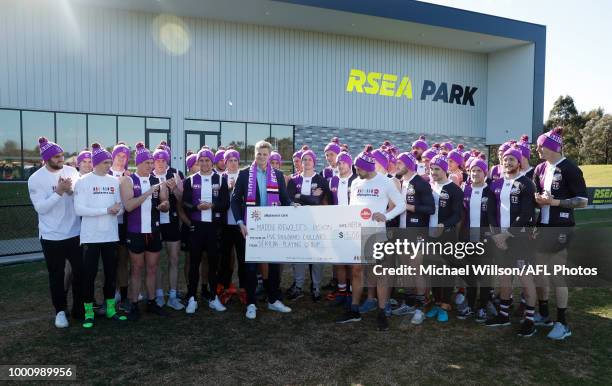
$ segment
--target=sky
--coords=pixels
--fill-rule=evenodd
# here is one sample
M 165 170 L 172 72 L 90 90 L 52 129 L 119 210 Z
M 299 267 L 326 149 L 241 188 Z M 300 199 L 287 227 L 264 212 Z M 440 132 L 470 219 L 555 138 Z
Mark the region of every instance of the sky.
M 612 21 L 612 1 L 607 0 L 449 0 L 426 0 L 426 2 L 539 24 L 546 25 L 546 53 L 544 118 L 546 119 L 553 104 L 559 95 L 572 95 L 578 111 L 588 111 L 594 108 L 601 107 L 608 113 L 612 114 Z

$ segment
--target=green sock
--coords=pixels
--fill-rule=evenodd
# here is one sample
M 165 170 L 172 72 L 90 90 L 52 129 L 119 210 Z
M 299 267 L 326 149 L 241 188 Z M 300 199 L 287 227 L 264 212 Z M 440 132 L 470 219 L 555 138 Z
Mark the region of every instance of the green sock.
M 85 313 L 85 319 L 87 321 L 83 323 L 83 327 L 86 328 L 92 328 L 93 326 L 93 322 L 95 314 L 94 315 L 93 307 L 93 303 L 84 303 Z
M 115 300 L 113 299 L 107 299 L 106 302 L 106 317 L 109 319 L 113 318 L 117 313 L 116 311 L 115 304 Z M 128 319 L 124 316 L 119 316 L 120 321 L 121 320 L 126 320 Z

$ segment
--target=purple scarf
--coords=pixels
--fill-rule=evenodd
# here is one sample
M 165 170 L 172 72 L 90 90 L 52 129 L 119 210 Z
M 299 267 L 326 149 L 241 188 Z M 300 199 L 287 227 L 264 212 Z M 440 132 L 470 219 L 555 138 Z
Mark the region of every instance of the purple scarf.
M 268 162 L 266 169 L 266 175 L 267 203 L 260 203 L 260 206 L 280 206 L 278 182 L 276 178 L 276 174 Z M 257 166 L 255 160 L 249 169 L 249 173 L 246 206 L 255 206 L 257 198 Z M 247 217 L 245 211 L 245 224 Z

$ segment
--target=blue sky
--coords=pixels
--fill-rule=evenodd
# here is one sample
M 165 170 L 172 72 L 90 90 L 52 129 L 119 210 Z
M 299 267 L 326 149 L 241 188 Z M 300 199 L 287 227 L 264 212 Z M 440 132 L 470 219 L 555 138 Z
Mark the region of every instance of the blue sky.
M 572 95 L 579 111 L 587 111 L 600 106 L 608 113 L 612 113 L 612 1 L 606 0 L 440 0 L 425 0 L 427 2 L 545 25 L 547 29 L 546 64 L 544 114 L 545 120 L 555 100 L 559 95 Z

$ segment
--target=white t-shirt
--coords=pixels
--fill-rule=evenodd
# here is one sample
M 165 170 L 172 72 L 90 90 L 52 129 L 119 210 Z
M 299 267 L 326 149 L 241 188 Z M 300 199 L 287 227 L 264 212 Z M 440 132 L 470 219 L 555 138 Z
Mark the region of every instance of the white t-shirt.
M 201 179 L 200 198 L 199 196 L 200 201 L 205 202 L 212 203 L 213 199 L 212 186 L 212 177 L 214 173 L 208 175 L 204 175 L 200 174 Z M 212 222 L 212 209 L 201 210 L 201 222 Z
M 564 160 L 565 160 L 565 157 L 561 157 L 557 162 L 553 164 L 547 163 L 546 168 L 544 180 L 544 190 L 550 194 L 551 192 L 554 174 L 555 171 L 558 164 Z M 541 214 L 541 224 L 548 224 L 550 217 L 550 205 L 545 205 L 540 208 Z
M 508 179 L 504 177 L 503 180 L 504 180 L 500 194 L 500 227 L 505 230 L 509 228 L 511 223 L 510 215 L 511 205 L 510 196 L 515 180 L 516 179 Z
M 80 239 L 81 244 L 92 243 L 114 242 L 119 240 L 117 222 L 118 215 L 112 215 L 107 213 L 107 208 L 121 202 L 119 183 L 118 179 L 110 175 L 99 176 L 94 173 L 89 173 L 80 179 L 77 183 L 75 187 L 74 199 L 75 211 L 78 216 L 82 216 Z M 123 207 L 118 214 L 123 214 Z
M 407 180 L 402 180 L 401 189 L 401 195 L 404 201 L 405 202 L 409 187 L 413 189 L 415 188 L 411 186 L 411 182 L 414 178 L 416 174 L 409 179 Z M 403 211 L 400 216 L 400 227 L 402 228 L 406 228 L 407 226 L 407 215 L 406 211 Z
M 65 193 L 60 196 L 55 192 L 60 176 L 63 178 L 71 178 L 73 191 L 76 183 L 79 179 L 79 172 L 74 168 L 69 166 L 65 166 L 60 170 L 52 172 L 48 170 L 46 166 L 43 166 L 32 175 L 28 180 L 28 188 L 30 197 L 35 209 L 38 214 L 39 224 L 39 237 L 46 240 L 63 240 L 78 236 L 80 232 L 80 219 L 76 214 L 74 209 L 73 194 Z
M 418 162 L 417 165 L 417 174 L 420 175 L 425 175 L 426 173 L 426 167 L 424 162 Z
M 350 205 L 356 205 L 354 206 L 365 205 L 373 214 L 378 212 L 386 215 L 387 221 L 392 219 L 404 212 L 406 207 L 405 199 L 403 200 L 400 192 L 392 180 L 382 174 L 376 174 L 373 178 L 368 180 L 359 178 L 354 180 L 351 186 L 351 196 Z M 382 222 L 378 223 L 370 218 L 368 226 L 375 227 L 375 226 L 384 227 L 386 223 Z M 396 206 L 388 213 L 386 213 L 390 201 Z
M 160 212 L 160 224 L 166 224 L 170 223 L 170 211 L 164 212 Z M 154 169 L 153 174 L 161 183 L 162 183 L 166 181 L 166 174 L 169 167 L 168 167 L 164 173 L 162 175 L 158 175 L 155 171 Z
M 348 206 L 349 204 L 349 198 L 348 194 L 349 186 L 349 181 L 352 176 L 352 174 L 347 177 L 343 178 L 339 176 L 339 181 L 337 189 L 338 205 L 343 206 Z
M 125 171 L 126 170 L 119 171 L 115 171 L 111 166 L 110 172 L 111 172 L 113 177 L 117 178 L 118 181 L 120 181 L 120 179 Z M 117 216 L 118 224 L 123 224 L 124 220 L 124 215 L 122 214 Z
M 470 206 L 469 210 L 470 216 L 470 221 L 469 228 L 480 228 L 481 224 L 481 210 L 483 191 L 487 185 L 486 183 L 480 187 L 476 187 L 472 185 L 472 189 L 470 199 Z
M 312 185 L 312 179 L 314 175 L 309 177 L 305 177 L 303 172 L 301 174 L 302 178 L 302 182 L 300 194 L 305 195 L 311 195 L 312 193 L 311 189 Z

